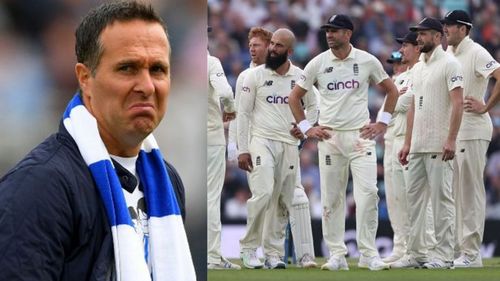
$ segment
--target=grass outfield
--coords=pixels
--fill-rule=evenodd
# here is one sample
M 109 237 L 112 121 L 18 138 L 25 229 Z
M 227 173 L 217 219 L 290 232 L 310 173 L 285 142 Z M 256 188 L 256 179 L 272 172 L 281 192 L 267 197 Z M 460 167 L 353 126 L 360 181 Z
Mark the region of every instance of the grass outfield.
M 329 271 L 317 269 L 300 269 L 290 264 L 286 270 L 257 270 L 243 269 L 238 271 L 232 270 L 208 270 L 208 281 L 319 281 L 323 280 L 334 281 L 355 281 L 359 280 L 366 281 L 455 281 L 481 281 L 485 280 L 500 281 L 500 258 L 483 259 L 484 268 L 444 270 L 412 269 L 395 269 L 379 271 L 370 271 L 366 269 L 361 269 L 357 267 L 357 259 L 348 259 L 350 271 Z M 318 265 L 323 264 L 325 260 L 317 258 Z M 231 260 L 234 262 L 241 264 L 240 260 Z

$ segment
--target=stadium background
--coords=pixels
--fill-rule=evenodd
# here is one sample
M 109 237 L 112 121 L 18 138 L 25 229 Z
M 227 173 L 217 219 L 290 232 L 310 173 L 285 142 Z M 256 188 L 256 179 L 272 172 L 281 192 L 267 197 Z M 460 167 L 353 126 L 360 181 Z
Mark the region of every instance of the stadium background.
M 430 0 L 369 1 L 363 0 L 292 0 L 288 1 L 264 0 L 208 0 L 209 22 L 213 30 L 209 35 L 209 49 L 212 54 L 220 59 L 230 83 L 234 89 L 238 74 L 249 66 L 250 60 L 247 37 L 249 29 L 254 26 L 261 26 L 271 31 L 284 26 L 291 29 L 297 37 L 297 42 L 292 60 L 294 64 L 302 67 L 317 54 L 327 49 L 324 32 L 318 29 L 333 14 L 346 14 L 351 16 L 355 25 L 352 41 L 354 46 L 374 54 L 383 64 L 388 73 L 392 74 L 391 65 L 385 62 L 393 50 L 398 50 L 400 46 L 393 38 L 405 36 L 408 31 L 408 27 L 427 16 L 443 18 L 446 12 L 456 9 L 463 9 L 471 14 L 474 24 L 471 34 L 471 38 L 482 45 L 493 55 L 496 60 L 500 62 L 500 1 Z M 247 183 L 245 173 L 237 167 L 237 163 L 227 161 L 227 170 L 222 197 L 223 243 L 223 253 L 229 257 L 238 257 L 239 251 L 238 239 L 243 235 L 246 216 L 246 200 L 251 196 Z M 483 256 L 500 255 L 500 249 L 497 234 L 500 230 L 500 104 L 490 111 L 494 126 L 493 139 L 488 150 L 488 160 L 485 173 L 485 181 L 487 196 L 487 221 L 482 252 Z M 328 254 L 322 242 L 321 229 L 321 214 L 319 176 L 316 143 L 308 140 L 301 154 L 302 183 L 309 197 L 312 216 L 316 255 Z M 382 256 L 390 254 L 392 231 L 389 224 L 385 198 L 382 160 L 383 154 L 383 138 L 379 137 L 377 141 L 379 204 L 379 227 L 377 243 Z M 351 258 L 357 256 L 354 228 L 354 214 L 355 208 L 352 192 L 352 181 L 348 185 L 346 221 L 347 225 L 346 240 Z M 383 100 L 383 93 L 378 92 L 376 88 L 371 88 L 369 94 L 369 105 L 372 121 Z M 493 84 L 490 80 L 489 92 Z
M 56 130 L 65 107 L 77 88 L 77 82 L 74 73 L 76 58 L 74 54 L 74 31 L 81 18 L 93 7 L 105 1 L 99 0 L 1 0 L 0 6 L 0 178 L 31 149 Z M 207 97 L 206 53 L 207 39 L 206 30 L 207 4 L 205 0 L 154 0 L 147 2 L 152 2 L 164 19 L 168 27 L 172 49 L 172 84 L 166 116 L 155 133 L 157 139 L 165 158 L 174 165 L 182 177 L 186 189 L 187 209 L 186 228 L 199 280 L 204 280 L 206 275 L 206 125 Z

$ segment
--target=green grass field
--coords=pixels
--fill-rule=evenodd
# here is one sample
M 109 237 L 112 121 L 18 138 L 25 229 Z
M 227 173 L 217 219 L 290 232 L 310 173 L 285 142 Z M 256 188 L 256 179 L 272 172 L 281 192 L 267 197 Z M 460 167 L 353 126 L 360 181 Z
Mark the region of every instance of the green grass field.
M 500 258 L 482 260 L 485 267 L 472 269 L 437 270 L 419 269 L 395 269 L 379 271 L 370 271 L 366 269 L 361 269 L 357 267 L 357 259 L 348 259 L 350 271 L 328 271 L 317 269 L 303 269 L 290 265 L 284 270 L 257 270 L 243 269 L 238 271 L 208 270 L 208 281 L 314 281 L 320 281 L 324 280 L 333 281 L 355 281 L 359 280 L 366 281 L 466 281 L 484 281 L 482 280 L 500 281 Z M 318 265 L 323 264 L 326 260 L 317 258 Z M 232 261 L 241 265 L 240 260 L 232 260 Z

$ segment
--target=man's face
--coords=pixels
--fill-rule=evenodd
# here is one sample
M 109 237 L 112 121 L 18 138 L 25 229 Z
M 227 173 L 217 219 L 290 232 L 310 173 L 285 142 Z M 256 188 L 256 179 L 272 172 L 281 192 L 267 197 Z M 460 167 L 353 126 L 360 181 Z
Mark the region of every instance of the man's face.
M 345 45 L 349 43 L 350 39 L 348 35 L 348 30 L 344 29 L 326 28 L 325 30 L 326 36 L 326 40 L 329 48 L 334 49 L 338 49 L 345 46 Z
M 259 37 L 252 37 L 249 42 L 249 50 L 251 57 L 252 62 L 259 65 L 264 63 L 267 55 L 268 44 L 261 38 Z
M 412 43 L 403 42 L 401 47 L 399 51 L 402 55 L 402 63 L 405 64 L 415 60 L 415 58 L 419 56 L 420 54 L 420 47 L 416 45 L 410 44 Z
M 453 24 L 455 25 L 444 24 L 443 27 L 444 34 L 445 34 L 448 45 L 455 46 L 457 46 L 463 38 L 460 32 L 460 30 L 459 25 Z
M 275 70 L 286 62 L 288 58 L 289 48 L 286 43 L 286 41 L 280 36 L 273 36 L 269 46 L 268 54 L 266 60 L 266 66 L 274 70 Z
M 100 35 L 100 42 L 103 49 L 99 64 L 96 69 L 94 74 L 82 79 L 79 78 L 86 106 L 97 121 L 101 137 L 114 145 L 118 149 L 124 149 L 120 146 L 134 145 L 141 141 L 157 127 L 164 115 L 166 108 L 166 102 L 170 89 L 170 66 L 169 51 L 170 47 L 163 27 L 159 24 L 137 20 L 126 22 L 117 21 L 105 28 Z
M 421 49 L 421 52 L 426 53 L 431 51 L 435 48 L 436 44 L 434 42 L 434 38 L 436 34 L 430 30 L 421 30 L 417 32 L 418 36 L 417 37 L 417 42 Z

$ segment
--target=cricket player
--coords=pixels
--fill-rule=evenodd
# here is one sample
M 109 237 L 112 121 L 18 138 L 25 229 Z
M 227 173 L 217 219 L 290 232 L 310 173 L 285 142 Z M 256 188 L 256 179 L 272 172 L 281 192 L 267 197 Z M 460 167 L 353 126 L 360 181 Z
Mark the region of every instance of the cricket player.
M 393 167 L 394 160 L 393 153 L 396 131 L 400 130 L 399 126 L 395 126 L 396 119 L 398 119 L 397 125 L 401 125 L 400 119 L 404 118 L 404 125 L 406 125 L 406 111 L 403 112 L 404 107 L 401 103 L 407 100 L 409 95 L 403 96 L 406 92 L 407 75 L 404 74 L 407 66 L 402 60 L 402 52 L 396 51 L 391 53 L 391 57 L 386 60 L 392 65 L 394 73 L 392 78 L 400 94 L 391 120 L 387 126 L 387 129 L 384 135 L 384 155 L 383 159 L 385 191 L 389 219 L 393 230 L 393 250 L 391 255 L 382 260 L 387 263 L 394 262 L 403 256 L 406 250 L 406 237 L 409 230 L 408 217 L 405 204 L 406 202 L 406 196 L 404 186 L 404 178 L 402 177 L 403 169 L 400 167 Z M 383 112 L 385 104 L 385 99 L 383 104 L 380 109 L 379 114 Z M 403 180 L 397 178 L 399 175 Z
M 376 181 L 376 166 L 375 143 L 372 139 L 385 131 L 387 125 L 391 119 L 398 95 L 395 85 L 385 72 L 380 62 L 372 55 L 353 47 L 350 43 L 354 25 L 347 15 L 333 15 L 322 28 L 326 33 L 326 38 L 330 49 L 313 58 L 305 67 L 303 75 L 290 95 L 290 107 L 302 133 L 310 137 L 320 138 L 318 144 L 320 168 L 321 201 L 323 206 L 322 226 L 324 238 L 331 256 L 321 269 L 336 270 L 349 270 L 345 257 L 347 250 L 344 240 L 345 226 L 345 203 L 347 183 L 350 168 L 354 183 L 354 196 L 356 204 L 357 242 L 361 255 L 358 266 L 372 270 L 379 270 L 388 268 L 387 264 L 381 261 L 375 245 L 375 237 L 378 224 L 378 199 Z M 316 81 L 320 95 L 319 126 L 313 127 L 304 117 L 304 113 L 300 105 L 300 100 Z M 368 89 L 370 80 L 379 85 L 387 94 L 385 108 L 377 123 L 370 124 L 368 108 Z
M 435 18 L 424 18 L 419 24 L 409 29 L 418 33 L 417 41 L 421 49 L 422 54 L 418 63 L 413 66 L 411 79 L 414 98 L 408 114 L 408 121 L 405 142 L 399 156 L 401 164 L 408 165 L 408 171 L 407 194 L 411 228 L 408 243 L 408 254 L 398 261 L 398 267 L 417 267 L 421 266 L 432 269 L 439 268 L 453 268 L 453 256 L 455 237 L 455 208 L 452 192 L 453 168 L 452 161 L 455 156 L 457 136 L 462 117 L 463 95 L 463 76 L 460 64 L 457 59 L 443 50 L 441 43 L 443 33 L 442 24 Z M 436 245 L 431 258 L 428 254 L 428 249 L 425 237 L 425 222 L 426 212 L 424 212 L 430 197 L 434 220 Z
M 455 56 L 462 66 L 464 81 L 464 112 L 458 138 L 456 157 L 457 169 L 454 170 L 454 190 L 456 211 L 457 215 L 456 226 L 458 257 L 454 262 L 454 267 L 482 267 L 482 262 L 480 251 L 484 230 L 486 199 L 483 175 L 486 163 L 486 152 L 492 137 L 493 128 L 491 119 L 487 111 L 496 103 L 495 98 L 500 97 L 500 65 L 482 46 L 470 39 L 469 34 L 473 24 L 467 12 L 460 10 L 455 10 L 448 13 L 441 22 L 444 24 L 444 31 L 448 45 L 447 52 Z M 491 77 L 496 78 L 496 84 L 486 106 L 483 102 L 485 97 L 488 82 Z
M 238 148 L 239 152 L 238 163 L 240 168 L 249 172 L 248 177 L 252 196 L 247 202 L 248 213 L 246 234 L 240 241 L 241 257 L 246 268 L 259 268 L 263 265 L 256 256 L 256 249 L 262 245 L 265 256 L 264 266 L 271 269 L 287 267 L 281 259 L 284 251 L 284 227 L 288 220 L 288 215 L 283 210 L 291 210 L 296 180 L 298 164 L 298 139 L 304 137 L 293 122 L 293 117 L 288 106 L 288 94 L 303 71 L 288 61 L 288 57 L 292 52 L 295 38 L 292 32 L 287 29 L 279 29 L 272 36 L 265 64 L 252 69 L 247 73 L 243 85 L 238 108 L 240 112 L 237 122 Z M 315 98 L 312 91 L 304 104 L 314 104 Z M 277 224 L 282 226 L 279 231 L 271 231 Z M 279 204 L 285 205 L 280 209 Z
M 309 208 L 309 201 L 301 183 L 300 170 L 300 165 L 298 162 L 297 167 L 297 176 L 295 186 L 294 197 L 291 210 L 286 210 L 284 205 L 280 204 L 281 211 L 288 214 L 291 225 L 293 239 L 295 247 L 294 247 L 299 266 L 306 268 L 316 267 L 313 241 L 312 236 L 311 218 Z M 235 95 L 235 105 L 238 106 L 243 82 L 250 69 L 265 63 L 268 48 L 272 36 L 271 32 L 259 27 L 252 27 L 248 35 L 249 45 L 249 50 L 251 57 L 251 63 L 249 68 L 240 73 L 237 80 Z M 237 120 L 232 120 L 229 125 L 228 156 L 228 161 L 236 160 L 237 155 L 236 134 Z M 311 103 L 304 106 L 307 108 L 307 119 L 314 124 L 317 120 L 318 111 L 315 107 L 315 103 Z M 284 226 L 277 224 L 273 224 L 274 228 L 266 229 L 267 233 L 275 231 L 281 232 Z M 281 238 L 275 243 L 279 243 L 283 240 Z M 262 236 L 268 236 L 265 232 Z M 279 257 L 284 256 L 282 252 Z
M 225 140 L 223 124 L 223 120 L 228 121 L 234 119 L 236 114 L 234 104 L 232 89 L 228 83 L 221 64 L 218 59 L 208 54 L 208 78 L 209 82 L 207 128 L 207 209 L 208 217 L 207 230 L 207 246 L 208 250 L 207 265 L 207 269 L 240 269 L 240 266 L 232 263 L 226 259 L 221 255 L 220 244 L 221 225 L 220 216 L 220 207 L 221 193 L 224 181 L 225 171 Z M 222 113 L 220 105 L 221 99 L 224 107 L 224 113 Z
M 418 61 L 421 53 L 417 41 L 417 32 L 409 32 L 402 38 L 396 38 L 396 41 L 402 45 L 399 51 L 402 55 L 401 60 L 401 64 L 404 68 L 402 73 L 395 78 L 395 83 L 400 95 L 394 111 L 393 118 L 389 124 L 385 134 L 384 169 L 384 176 L 386 184 L 386 197 L 390 221 L 394 232 L 393 241 L 393 250 L 390 256 L 382 260 L 387 263 L 393 263 L 404 257 L 407 251 L 407 245 L 410 229 L 409 216 L 407 204 L 407 189 L 406 184 L 407 172 L 406 168 L 399 161 L 398 154 L 403 146 L 406 133 L 407 117 L 407 112 L 413 100 L 413 94 L 411 90 L 411 83 L 410 79 L 413 67 Z M 435 244 L 432 207 L 429 201 L 426 210 L 426 240 L 429 249 L 433 249 Z M 391 264 L 391 267 L 397 267 L 397 264 Z

